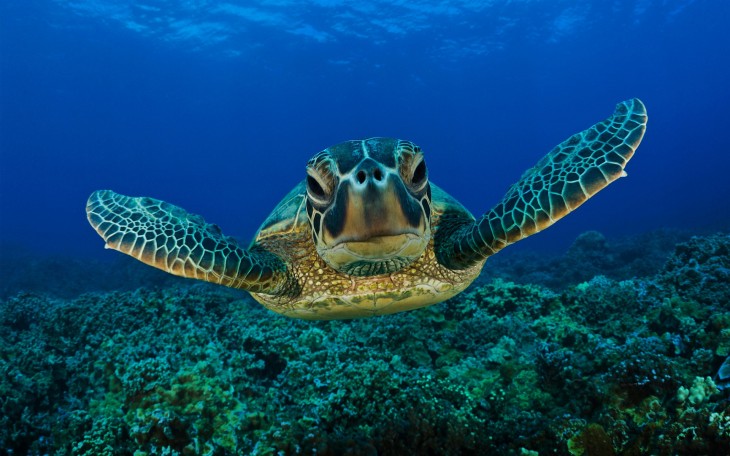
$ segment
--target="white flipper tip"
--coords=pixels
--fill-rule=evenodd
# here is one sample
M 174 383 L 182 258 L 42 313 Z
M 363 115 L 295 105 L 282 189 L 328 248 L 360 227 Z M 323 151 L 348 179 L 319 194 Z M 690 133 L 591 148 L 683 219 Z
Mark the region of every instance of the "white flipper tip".
M 627 174 L 623 169 L 622 172 L 620 176 L 621 177 L 627 177 Z

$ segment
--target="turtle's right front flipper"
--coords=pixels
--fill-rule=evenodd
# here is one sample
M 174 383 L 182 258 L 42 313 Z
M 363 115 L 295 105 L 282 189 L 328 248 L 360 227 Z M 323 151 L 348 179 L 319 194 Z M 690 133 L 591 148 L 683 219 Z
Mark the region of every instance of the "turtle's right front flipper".
M 95 191 L 89 198 L 86 207 L 88 220 L 106 243 L 106 247 L 120 251 L 154 267 L 175 275 L 202 280 L 248 291 L 277 295 L 295 294 L 294 286 L 283 261 L 277 256 L 262 249 L 243 249 L 234 238 L 223 235 L 216 225 L 206 223 L 202 217 L 188 213 L 184 209 L 162 201 L 145 197 L 132 197 L 121 195 L 109 190 Z
M 632 99 L 618 104 L 613 115 L 585 130 L 572 136 L 557 146 L 534 167 L 523 174 L 522 178 L 510 188 L 500 202 L 475 222 L 456 220 L 449 225 L 442 222 L 440 232 L 436 234 L 436 251 L 439 262 L 453 269 L 462 269 L 482 261 L 508 245 L 549 227 L 620 177 L 625 175 L 624 168 L 641 142 L 646 128 L 647 114 L 645 107 L 639 99 Z

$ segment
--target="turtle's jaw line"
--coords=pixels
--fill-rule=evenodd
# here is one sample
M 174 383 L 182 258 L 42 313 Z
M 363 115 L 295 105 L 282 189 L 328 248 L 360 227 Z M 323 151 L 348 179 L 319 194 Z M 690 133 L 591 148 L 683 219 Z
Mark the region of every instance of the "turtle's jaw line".
M 348 250 L 354 254 L 360 256 L 364 259 L 378 260 L 379 259 L 388 259 L 397 255 L 412 242 L 421 236 L 416 233 L 402 233 L 404 234 L 375 236 L 365 239 L 360 239 L 344 240 L 333 246 L 333 250 L 340 248 Z
M 374 236 L 364 240 L 342 241 L 323 252 L 322 256 L 328 264 L 338 270 L 352 275 L 367 276 L 391 273 L 401 269 L 420 257 L 427 246 L 430 236 L 417 233 L 404 233 L 395 235 Z
M 386 246 L 400 242 L 410 236 L 422 236 L 424 231 L 410 230 L 403 231 L 392 234 L 381 234 L 366 236 L 359 236 L 355 235 L 346 237 L 342 236 L 332 245 L 333 249 L 342 244 L 370 244 Z

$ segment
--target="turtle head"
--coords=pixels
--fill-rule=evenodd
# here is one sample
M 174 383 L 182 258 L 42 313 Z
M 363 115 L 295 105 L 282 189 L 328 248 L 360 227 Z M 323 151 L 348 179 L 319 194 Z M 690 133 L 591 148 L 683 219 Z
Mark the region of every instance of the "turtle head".
M 407 266 L 423 254 L 431 238 L 431 193 L 425 161 L 419 147 L 410 142 L 386 138 L 372 138 L 366 140 L 345 142 L 319 152 L 308 162 L 306 179 L 307 199 L 306 206 L 317 252 L 328 265 L 341 272 L 359 276 L 368 276 L 391 273 Z

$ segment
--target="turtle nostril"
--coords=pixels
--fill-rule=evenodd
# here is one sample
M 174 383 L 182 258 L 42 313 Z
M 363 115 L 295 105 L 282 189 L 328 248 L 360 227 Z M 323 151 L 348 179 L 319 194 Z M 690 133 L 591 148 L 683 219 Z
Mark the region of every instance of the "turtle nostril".
M 373 176 L 375 180 L 380 181 L 381 181 L 383 177 L 382 172 L 379 168 L 376 168 L 373 172 Z
M 361 170 L 357 173 L 356 178 L 358 182 L 359 183 L 361 184 L 365 182 L 366 178 L 366 176 L 365 172 Z

